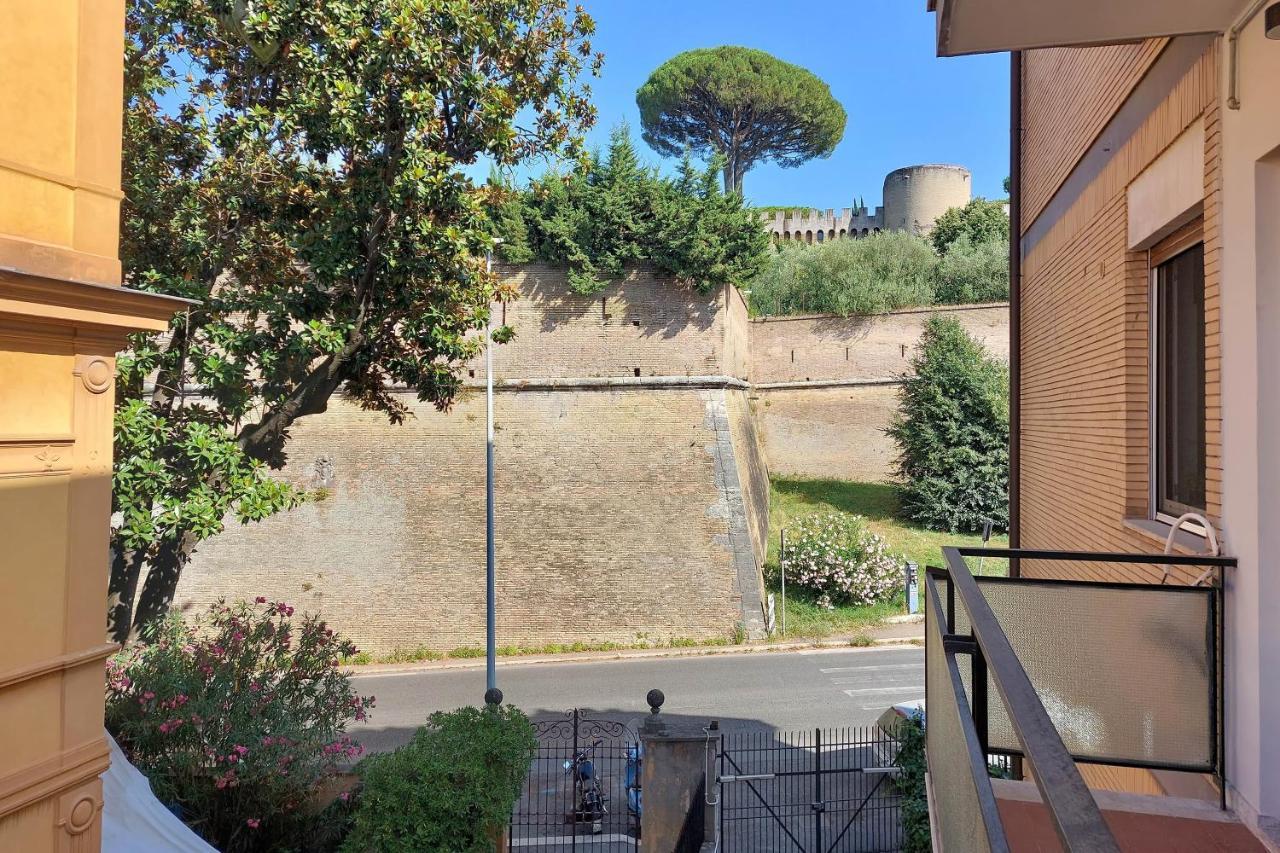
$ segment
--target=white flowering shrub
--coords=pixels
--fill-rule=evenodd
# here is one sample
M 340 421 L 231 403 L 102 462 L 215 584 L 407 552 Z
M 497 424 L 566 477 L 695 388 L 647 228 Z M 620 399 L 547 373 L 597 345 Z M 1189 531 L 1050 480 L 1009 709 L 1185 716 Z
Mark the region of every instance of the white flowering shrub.
M 799 588 L 811 593 L 818 605 L 828 608 L 843 605 L 866 605 L 890 599 L 903 586 L 902 562 L 888 553 L 885 541 L 867 528 L 864 517 L 829 513 L 806 516 L 788 530 L 786 552 L 782 560 L 788 588 Z

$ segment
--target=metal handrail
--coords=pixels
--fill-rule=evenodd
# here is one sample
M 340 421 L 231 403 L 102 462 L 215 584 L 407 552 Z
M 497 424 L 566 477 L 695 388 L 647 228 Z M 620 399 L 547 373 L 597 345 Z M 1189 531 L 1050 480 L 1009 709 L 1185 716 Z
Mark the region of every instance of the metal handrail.
M 1191 554 L 1150 554 L 1126 552 L 1087 552 L 1018 548 L 998 548 L 945 546 L 943 552 L 953 552 L 962 557 L 974 556 L 1033 560 L 1181 565 L 1188 566 L 1211 566 L 1229 568 L 1237 566 L 1237 559 L 1233 557 Z M 967 572 L 967 565 L 962 562 Z
M 957 651 L 947 645 L 948 616 L 943 607 L 934 576 L 928 573 L 924 576 L 926 619 L 938 627 L 937 636 L 943 638 L 943 657 L 949 696 L 940 698 L 929 692 L 933 677 L 926 678 L 926 709 L 936 709 L 940 699 L 954 703 L 960 722 L 966 769 L 973 783 L 977 812 L 988 849 L 992 853 L 1009 853 L 1009 845 L 992 787 L 983 743 L 975 728 L 974 716 L 967 698 L 956 659 Z M 933 730 L 926 726 L 926 735 Z
M 1114 555 L 1074 554 L 1069 557 L 1059 552 L 943 547 L 943 553 L 949 568 L 950 589 L 958 594 L 967 612 L 973 640 L 1004 703 L 1015 734 L 1035 769 L 1034 777 L 1064 850 L 1097 853 L 1118 853 L 1119 848 L 1098 807 L 994 613 L 970 572 L 963 555 L 1004 556 L 1043 559 L 1107 560 Z M 979 688 L 975 672 L 974 689 Z

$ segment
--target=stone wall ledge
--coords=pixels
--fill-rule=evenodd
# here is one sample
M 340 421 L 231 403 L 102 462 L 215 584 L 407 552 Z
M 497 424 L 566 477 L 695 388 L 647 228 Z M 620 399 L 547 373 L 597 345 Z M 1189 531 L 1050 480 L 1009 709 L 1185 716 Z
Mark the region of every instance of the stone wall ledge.
M 934 314 L 970 311 L 976 309 L 996 309 L 1009 307 L 1008 300 L 982 303 L 942 304 L 901 308 L 877 313 L 843 315 L 831 313 L 817 313 L 786 315 L 767 315 L 751 317 L 749 321 L 755 324 L 804 321 L 808 320 L 869 321 L 888 316 L 923 314 Z
M 759 383 L 753 383 L 750 388 L 754 391 L 844 387 L 887 386 L 901 385 L 905 380 L 901 377 L 896 378 L 870 379 L 828 379 Z
M 753 386 L 745 380 L 725 375 L 708 375 L 704 376 L 576 377 L 537 378 L 514 380 L 494 380 L 494 392 L 553 391 L 571 390 L 650 389 L 732 389 L 748 390 Z M 483 382 L 469 382 L 464 386 L 471 391 L 485 388 Z M 395 388 L 396 392 L 412 393 L 410 389 Z

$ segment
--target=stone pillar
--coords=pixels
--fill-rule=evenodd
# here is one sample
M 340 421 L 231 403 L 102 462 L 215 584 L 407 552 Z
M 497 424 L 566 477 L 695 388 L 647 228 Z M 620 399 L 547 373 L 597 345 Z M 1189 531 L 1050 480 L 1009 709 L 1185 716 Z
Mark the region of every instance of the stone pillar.
M 641 849 L 647 853 L 698 853 L 706 842 L 715 838 L 715 809 L 707 805 L 708 790 L 714 787 L 715 759 L 718 748 L 718 729 L 704 727 L 695 723 L 669 724 L 659 716 L 664 697 L 660 690 L 651 690 L 647 698 L 652 712 L 641 728 L 640 735 L 644 751 L 642 778 L 643 805 L 641 827 Z
M 109 764 L 103 732 L 104 660 L 116 647 L 105 642 L 115 354 L 132 330 L 162 330 L 182 301 L 123 289 L 118 257 L 124 0 L 4 0 L 0 40 L 0 543 L 0 832 L 0 850 L 28 853 L 93 853 L 100 848 L 101 773 Z

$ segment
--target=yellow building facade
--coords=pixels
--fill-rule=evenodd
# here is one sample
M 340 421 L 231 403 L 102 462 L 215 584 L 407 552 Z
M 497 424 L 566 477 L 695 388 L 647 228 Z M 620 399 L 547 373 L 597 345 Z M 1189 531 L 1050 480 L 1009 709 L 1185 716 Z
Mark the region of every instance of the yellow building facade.
M 163 329 L 179 301 L 122 288 L 118 246 L 120 191 L 124 0 L 4 0 L 0 36 L 0 544 L 0 851 L 95 851 L 100 847 L 101 775 L 109 760 L 103 733 L 104 660 L 115 647 L 105 643 L 115 355 L 131 331 Z

